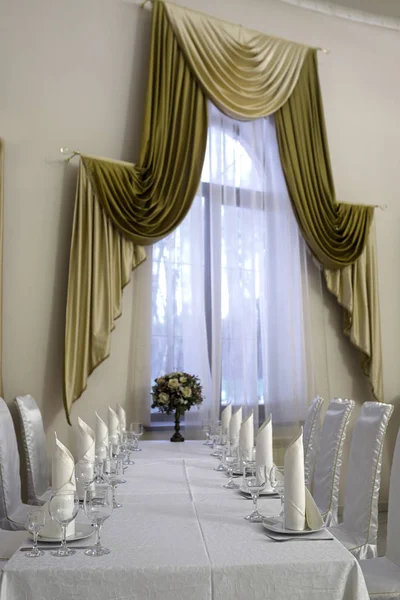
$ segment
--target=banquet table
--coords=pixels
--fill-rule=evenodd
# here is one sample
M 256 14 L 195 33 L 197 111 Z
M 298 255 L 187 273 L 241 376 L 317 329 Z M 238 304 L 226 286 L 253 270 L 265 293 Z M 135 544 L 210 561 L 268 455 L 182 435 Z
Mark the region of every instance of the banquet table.
M 143 450 L 133 454 L 135 462 L 125 473 L 126 482 L 117 487 L 117 499 L 124 506 L 114 510 L 102 529 L 102 543 L 112 550 L 109 555 L 93 558 L 84 555 L 84 550 L 77 550 L 75 555 L 65 558 L 55 558 L 45 551 L 45 556 L 31 560 L 19 551 L 9 560 L 3 571 L 0 600 L 174 600 L 365 600 L 369 598 L 362 573 L 356 560 L 337 540 L 322 541 L 300 540 L 276 542 L 268 538 L 262 525 L 249 523 L 243 517 L 251 511 L 252 503 L 237 491 L 224 489 L 225 475 L 212 469 L 218 464 L 208 447 L 199 442 L 176 443 L 153 441 L 140 444 Z M 279 512 L 280 503 L 278 499 L 262 498 L 259 503 L 260 511 L 267 516 Z M 81 510 L 79 519 L 86 519 Z

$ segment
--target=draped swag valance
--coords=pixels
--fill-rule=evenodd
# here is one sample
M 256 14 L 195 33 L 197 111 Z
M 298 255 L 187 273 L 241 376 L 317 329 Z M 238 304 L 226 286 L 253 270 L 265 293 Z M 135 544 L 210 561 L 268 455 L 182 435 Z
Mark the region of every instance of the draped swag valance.
M 346 308 L 346 329 L 352 340 L 365 354 L 364 370 L 370 376 L 374 395 L 382 399 L 381 358 L 374 253 L 366 251 L 373 211 L 371 207 L 336 203 L 317 69 L 316 50 L 227 23 L 178 6 L 157 1 L 153 5 L 152 37 L 145 113 L 139 160 L 135 165 L 86 156 L 82 157 L 72 237 L 65 342 L 65 407 L 68 420 L 72 404 L 84 391 L 89 373 L 109 354 L 110 336 L 114 320 L 120 314 L 121 290 L 129 279 L 129 272 L 145 258 L 143 245 L 151 244 L 172 232 L 186 216 L 199 185 L 206 145 L 208 125 L 207 103 L 210 99 L 225 114 L 241 120 L 257 119 L 274 113 L 283 168 L 294 212 L 307 243 L 332 280 L 330 288 Z M 361 258 L 365 262 L 364 277 L 346 277 L 347 285 L 341 285 L 332 272 L 353 269 Z M 340 296 L 343 292 L 351 295 L 351 304 Z M 363 294 L 365 288 L 372 289 L 372 296 Z

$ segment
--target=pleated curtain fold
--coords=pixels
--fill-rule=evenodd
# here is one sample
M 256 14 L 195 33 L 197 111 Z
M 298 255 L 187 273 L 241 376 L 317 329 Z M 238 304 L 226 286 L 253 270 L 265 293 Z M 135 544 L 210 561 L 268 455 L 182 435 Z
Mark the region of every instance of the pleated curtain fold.
M 146 106 L 139 160 L 136 165 L 82 156 L 73 231 L 68 291 L 65 348 L 65 406 L 68 419 L 72 405 L 85 388 L 88 375 L 108 354 L 110 331 L 120 310 L 121 290 L 129 280 L 129 272 L 144 259 L 143 245 L 152 244 L 172 232 L 186 216 L 198 188 L 205 153 L 208 127 L 207 102 L 209 98 L 223 113 L 240 120 L 252 120 L 274 113 L 282 165 L 294 212 L 306 242 L 327 271 L 328 284 L 346 307 L 347 320 L 346 328 L 352 342 L 364 352 L 364 371 L 369 375 L 376 399 L 382 400 L 382 373 L 374 246 L 368 244 L 373 207 L 336 203 L 317 69 L 316 50 L 227 23 L 187 9 L 157 0 L 153 6 L 153 22 Z M 350 286 L 351 303 L 341 300 L 341 290 Z M 94 282 L 101 288 L 103 301 L 96 300 Z M 104 238 L 106 242 L 98 254 L 92 247 Z

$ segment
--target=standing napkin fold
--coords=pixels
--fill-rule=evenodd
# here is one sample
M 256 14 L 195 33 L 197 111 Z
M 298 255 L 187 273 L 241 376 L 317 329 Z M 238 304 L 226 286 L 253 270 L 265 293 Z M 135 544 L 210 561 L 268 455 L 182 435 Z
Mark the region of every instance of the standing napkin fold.
M 239 446 L 242 458 L 249 460 L 253 459 L 252 458 L 252 454 L 254 443 L 254 426 L 253 411 L 242 423 L 239 432 Z
M 117 415 L 115 411 L 110 407 L 108 409 L 108 432 L 110 437 L 114 435 L 118 435 L 119 433 L 119 420 Z
M 222 410 L 221 415 L 221 426 L 222 434 L 226 434 L 229 430 L 229 426 L 232 415 L 232 403 L 230 403 Z
M 305 526 L 305 515 L 306 509 L 305 490 L 304 467 L 303 432 L 302 427 L 299 435 L 291 443 L 286 450 L 284 460 L 284 524 L 285 528 L 297 531 L 304 530 Z
M 266 465 L 267 469 L 267 473 L 268 477 L 273 464 L 273 440 L 272 419 L 272 415 L 269 415 L 257 432 L 255 444 L 256 448 L 256 461 L 257 473 L 262 465 Z M 269 481 L 266 487 L 266 491 L 273 491 Z
M 95 457 L 95 436 L 94 432 L 82 419 L 78 417 L 78 423 L 75 429 L 75 458 L 76 462 L 84 460 L 94 463 Z M 78 480 L 76 483 L 78 495 L 80 499 L 84 499 L 84 487 Z M 89 469 L 93 472 L 93 467 Z
M 104 421 L 100 417 L 96 411 L 95 415 L 96 416 L 95 435 L 95 442 L 96 452 L 98 452 L 100 447 L 103 446 L 105 447 L 103 454 L 105 455 L 101 458 L 105 458 L 108 450 L 108 428 Z
M 240 428 L 242 421 L 242 408 L 240 407 L 237 411 L 233 413 L 231 418 L 229 426 L 229 439 L 231 444 L 238 444 L 239 438 Z
M 126 430 L 126 413 L 123 407 L 118 403 L 117 403 L 116 407 L 116 411 L 119 421 L 121 432 Z
M 54 443 L 52 457 L 52 488 L 53 492 L 62 491 L 75 491 L 75 464 L 73 456 L 66 446 L 59 441 L 54 431 Z M 45 514 L 45 524 L 40 533 L 42 537 L 61 539 L 61 530 L 60 526 L 57 522 L 52 520 L 49 511 L 47 502 L 43 507 Z M 67 536 L 73 535 L 75 531 L 75 520 L 67 526 Z

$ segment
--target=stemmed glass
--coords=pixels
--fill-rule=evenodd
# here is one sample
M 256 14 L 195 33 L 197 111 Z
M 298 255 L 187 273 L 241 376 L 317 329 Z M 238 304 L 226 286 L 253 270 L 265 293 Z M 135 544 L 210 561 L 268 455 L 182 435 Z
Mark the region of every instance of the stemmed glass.
M 139 438 L 143 435 L 144 431 L 144 427 L 142 423 L 138 423 L 134 422 L 130 424 L 130 430 L 133 434 L 134 438 L 134 442 L 133 451 L 139 451 L 143 450 L 139 447 Z
M 44 552 L 39 549 L 37 545 L 37 537 L 39 532 L 43 527 L 45 523 L 45 514 L 43 510 L 39 509 L 33 509 L 28 512 L 26 520 L 26 529 L 33 534 L 33 546 L 31 550 L 25 553 L 26 556 L 31 557 L 36 557 L 43 556 Z
M 271 486 L 275 492 L 279 495 L 281 502 L 281 508 L 280 512 L 278 516 L 280 517 L 284 517 L 284 467 L 280 466 L 275 466 L 275 465 L 271 468 L 269 478 L 270 476 L 270 482 Z
M 227 450 L 224 456 L 225 463 L 227 468 L 227 474 L 230 480 L 222 487 L 229 489 L 236 489 L 239 487 L 233 480 L 233 472 L 234 468 L 239 466 L 239 459 L 238 446 L 234 447 L 230 446 Z
M 75 473 L 76 479 L 82 486 L 84 491 L 86 491 L 95 479 L 95 462 L 85 459 L 81 459 L 76 463 L 75 468 Z
M 118 454 L 119 450 L 119 445 L 120 439 L 119 434 L 115 433 L 109 436 L 109 454 L 110 458 L 114 457 Z
M 105 481 L 103 474 L 104 464 L 108 459 L 108 447 L 104 444 L 100 444 L 95 446 L 95 474 L 94 483 L 104 483 Z
M 221 434 L 219 443 L 217 447 L 219 454 L 220 461 L 216 468 L 215 466 L 213 470 L 220 471 L 225 471 L 224 461 L 224 457 L 226 449 L 227 440 L 227 436 Z
M 101 545 L 100 534 L 103 523 L 111 514 L 113 510 L 113 503 L 111 487 L 106 483 L 99 484 L 93 484 L 90 489 L 85 491 L 84 510 L 87 517 L 95 526 L 96 534 L 96 541 L 94 546 L 84 552 L 89 556 L 100 556 L 111 553 L 111 551 Z
M 251 522 L 262 522 L 263 516 L 259 513 L 257 503 L 260 492 L 264 490 L 268 481 L 268 471 L 266 465 L 256 466 L 256 463 L 245 463 L 243 469 L 243 481 L 245 488 L 251 495 L 253 502 L 253 511 L 244 518 Z
M 49 512 L 52 519 L 59 523 L 62 533 L 62 538 L 61 545 L 56 551 L 50 553 L 57 557 L 66 557 L 75 554 L 76 551 L 66 546 L 66 539 L 67 527 L 75 518 L 79 510 L 79 497 L 75 490 L 59 490 L 50 496 L 49 507 Z
M 115 496 L 115 490 L 118 484 L 125 483 L 126 480 L 121 477 L 123 470 L 123 463 L 121 458 L 115 457 L 117 458 L 112 458 L 109 462 L 110 468 L 105 473 L 108 482 L 112 488 L 112 502 L 113 508 L 118 508 L 122 507 L 122 504 L 118 503 Z
M 131 431 L 126 431 L 124 435 L 125 441 L 125 445 L 126 463 L 127 465 L 131 465 L 135 464 L 134 462 L 131 458 L 131 452 L 135 450 L 134 449 L 137 444 L 134 433 Z
M 204 424 L 202 430 L 205 436 L 205 440 L 203 443 L 203 445 L 211 445 L 212 443 L 210 436 L 211 432 L 211 428 L 209 424 Z

